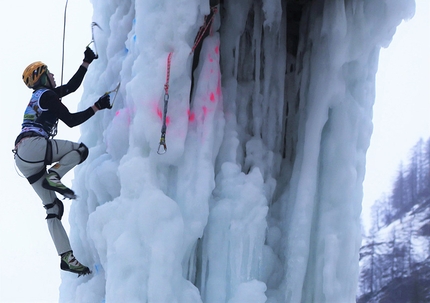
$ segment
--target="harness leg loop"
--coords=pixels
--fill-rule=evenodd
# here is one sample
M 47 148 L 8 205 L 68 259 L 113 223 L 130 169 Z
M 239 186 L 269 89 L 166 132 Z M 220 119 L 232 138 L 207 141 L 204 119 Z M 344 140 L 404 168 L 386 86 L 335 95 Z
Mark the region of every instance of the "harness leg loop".
M 44 207 L 47 211 L 55 207 L 57 207 L 56 211 L 53 213 L 49 213 L 45 219 L 50 219 L 57 218 L 60 220 L 61 220 L 64 213 L 64 205 L 61 200 L 60 201 L 57 197 L 51 204 L 44 205 Z

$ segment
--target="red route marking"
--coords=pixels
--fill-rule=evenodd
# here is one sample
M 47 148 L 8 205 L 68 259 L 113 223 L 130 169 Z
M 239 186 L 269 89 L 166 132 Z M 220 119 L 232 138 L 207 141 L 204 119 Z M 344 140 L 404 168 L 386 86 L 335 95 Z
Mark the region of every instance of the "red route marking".
M 192 122 L 195 120 L 195 114 L 194 112 L 190 112 L 189 108 L 187 111 L 189 121 Z
M 163 119 L 163 115 L 162 111 L 158 106 L 156 110 L 157 114 L 157 115 L 160 119 L 161 120 Z M 170 122 L 170 117 L 168 116 L 166 116 L 166 126 L 168 126 Z
M 126 108 L 116 111 L 115 116 L 116 118 L 120 118 L 122 116 L 126 115 L 127 119 L 128 127 L 129 125 L 130 127 L 132 118 L 131 119 L 132 113 L 132 109 Z

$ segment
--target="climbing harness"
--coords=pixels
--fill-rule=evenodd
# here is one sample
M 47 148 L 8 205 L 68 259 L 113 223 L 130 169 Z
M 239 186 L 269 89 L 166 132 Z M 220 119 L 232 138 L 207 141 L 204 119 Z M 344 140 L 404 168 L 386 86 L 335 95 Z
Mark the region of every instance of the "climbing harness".
M 92 36 L 91 42 L 86 46 L 89 47 L 90 47 L 91 44 L 93 44 L 93 46 L 96 60 L 98 57 L 98 53 L 96 44 L 94 34 L 94 27 L 98 27 L 101 31 L 102 29 L 96 22 L 92 22 L 91 26 Z
M 15 142 L 15 148 L 11 151 L 14 153 L 15 157 L 18 157 L 21 161 L 32 164 L 43 163 L 44 163 L 44 165 L 42 169 L 38 172 L 26 178 L 30 184 L 32 184 L 36 182 L 41 178 L 42 178 L 46 171 L 46 166 L 51 165 L 52 163 L 52 141 L 46 138 L 46 144 L 47 142 L 44 159 L 37 161 L 29 161 L 22 158 L 18 153 L 18 146 L 21 141 L 22 140 L 26 138 L 37 136 L 40 136 L 36 133 L 31 131 L 29 132 L 23 133 L 18 136 Z
M 166 82 L 164 86 L 164 102 L 163 119 L 163 123 L 161 131 L 161 135 L 159 145 L 157 152 L 157 153 L 161 155 L 167 152 L 167 148 L 165 140 L 166 130 L 167 129 L 166 120 L 167 111 L 169 98 L 169 89 L 170 71 L 172 52 L 170 52 L 167 59 L 167 69 Z

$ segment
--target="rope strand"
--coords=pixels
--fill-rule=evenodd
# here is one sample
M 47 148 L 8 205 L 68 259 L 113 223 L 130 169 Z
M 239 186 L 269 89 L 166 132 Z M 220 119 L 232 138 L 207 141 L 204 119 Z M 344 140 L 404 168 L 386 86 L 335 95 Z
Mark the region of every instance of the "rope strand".
M 61 74 L 61 86 L 63 85 L 63 81 L 64 65 L 65 47 L 65 42 L 66 24 L 67 10 L 68 0 L 66 0 L 64 13 L 63 24 L 63 31 L 62 48 L 62 57 Z
M 215 7 L 211 8 L 211 17 L 205 16 L 204 24 L 201 26 L 195 40 L 195 42 L 191 50 L 190 54 L 192 54 L 195 50 L 203 38 L 208 28 L 211 26 L 214 19 L 215 14 L 217 13 L 217 9 L 218 8 Z M 209 22 L 208 20 L 209 18 Z

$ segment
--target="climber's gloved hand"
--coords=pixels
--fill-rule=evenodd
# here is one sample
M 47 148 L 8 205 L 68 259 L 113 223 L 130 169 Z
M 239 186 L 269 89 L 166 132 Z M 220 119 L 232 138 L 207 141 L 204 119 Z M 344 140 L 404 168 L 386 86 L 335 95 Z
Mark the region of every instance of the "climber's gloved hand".
M 85 51 L 84 54 L 84 59 L 83 61 L 88 63 L 90 64 L 93 60 L 98 58 L 98 57 L 93 51 L 90 47 L 87 46 Z
M 100 110 L 105 109 L 111 109 L 112 107 L 112 105 L 110 103 L 110 95 L 108 94 L 106 94 L 102 96 L 93 104 Z

